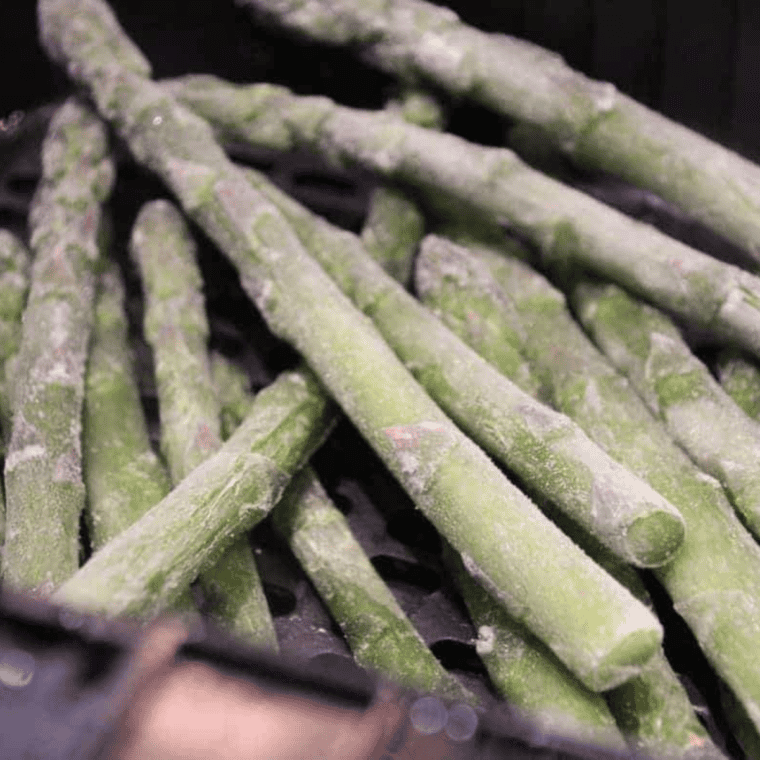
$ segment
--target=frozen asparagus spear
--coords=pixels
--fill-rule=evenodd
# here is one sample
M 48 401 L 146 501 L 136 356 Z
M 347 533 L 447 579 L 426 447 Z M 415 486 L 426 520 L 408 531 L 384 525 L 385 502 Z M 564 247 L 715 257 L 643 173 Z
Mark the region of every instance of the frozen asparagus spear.
M 419 386 L 367 318 L 358 311 L 306 251 L 274 205 L 257 192 L 219 147 L 208 124 L 174 99 L 166 88 L 149 80 L 150 66 L 120 27 L 109 7 L 100 0 L 41 0 L 38 5 L 42 45 L 91 94 L 101 113 L 110 118 L 138 161 L 157 173 L 180 199 L 182 206 L 238 268 L 242 285 L 261 312 L 271 330 L 299 351 L 346 413 L 423 512 L 465 559 L 469 571 L 475 574 L 592 689 L 610 688 L 636 675 L 661 644 L 662 628 L 650 611 L 595 564 L 509 482 L 487 456 L 454 425 Z M 169 589 L 188 579 L 175 562 L 161 562 L 154 581 Z M 151 515 L 163 515 L 166 499 L 111 544 L 125 557 L 124 545 L 144 524 L 152 532 Z M 233 519 L 234 510 L 215 524 L 233 531 L 248 529 L 262 510 Z M 209 544 L 209 518 L 205 530 L 195 530 L 195 539 L 183 541 L 195 563 L 200 546 Z M 98 569 L 116 559 L 105 547 L 91 574 L 102 594 L 107 585 Z M 180 494 L 196 472 L 205 479 L 220 453 L 191 473 L 173 493 Z M 226 546 L 221 534 L 214 534 L 210 546 Z M 288 457 L 302 465 L 302 448 Z M 245 423 L 224 447 L 232 444 L 247 427 Z M 271 507 L 272 488 L 266 490 L 266 508 Z M 82 593 L 90 584 L 79 574 Z M 244 475 L 256 482 L 249 468 Z M 190 527 L 186 518 L 182 536 Z
M 497 250 L 482 246 L 465 248 L 432 236 L 424 242 L 418 260 L 415 280 L 420 297 L 477 349 L 488 352 L 493 335 L 521 346 L 550 390 L 555 404 L 579 423 L 604 448 L 674 502 L 684 515 L 687 530 L 683 545 L 671 563 L 654 571 L 717 672 L 732 687 L 755 722 L 760 724 L 760 670 L 754 654 L 760 646 L 759 590 L 760 586 L 760 548 L 738 521 L 717 481 L 703 474 L 674 442 L 631 387 L 596 348 L 568 312 L 563 294 L 535 271 L 507 253 L 521 254 L 515 243 Z M 614 710 L 635 708 L 623 719 L 645 742 L 687 748 L 693 734 L 700 736 L 684 693 L 677 700 L 674 676 L 661 675 L 663 685 L 646 686 L 642 694 L 672 691 L 668 700 L 629 698 L 654 662 L 641 675 L 618 689 Z M 622 583 L 630 584 L 599 554 L 599 547 L 582 546 Z M 459 326 L 464 315 L 483 328 L 467 333 Z M 578 540 L 569 523 L 560 526 Z M 558 523 L 562 516 L 556 509 L 552 517 Z
M 5 230 L 0 230 L 0 437 L 0 450 L 4 455 L 10 440 L 12 417 L 10 403 L 10 377 L 21 339 L 22 314 L 26 301 L 29 285 L 30 254 L 24 245 L 11 233 Z M 1 477 L 0 480 L 0 547 L 5 542 L 5 495 Z M 3 565 L 0 561 L 0 574 Z
M 243 370 L 235 365 L 222 354 L 216 351 L 212 351 L 210 357 L 212 382 L 215 388 L 221 409 L 222 433 L 224 441 L 230 437 L 250 411 L 255 397 L 249 390 L 249 379 Z
M 108 262 L 99 276 L 93 328 L 86 367 L 82 438 L 84 480 L 86 488 L 85 514 L 92 551 L 96 552 L 167 495 L 171 484 L 163 464 L 151 448 L 133 366 L 133 360 L 127 337 L 127 318 L 124 308 L 124 292 L 117 266 Z M 173 606 L 173 611 L 183 616 L 193 615 L 195 608 L 189 590 Z
M 207 347 L 209 332 L 202 291 L 202 276 L 195 259 L 195 245 L 180 212 L 166 200 L 155 200 L 144 205 L 137 216 L 131 235 L 130 250 L 141 274 L 145 301 L 144 332 L 153 354 L 161 420 L 161 443 L 173 484 L 177 485 L 222 445 L 220 406 L 212 381 Z M 200 573 L 199 584 L 210 603 L 209 612 L 218 625 L 242 639 L 270 649 L 278 649 L 276 634 L 247 535 L 242 533 L 213 566 Z
M 133 361 L 127 337 L 127 318 L 124 309 L 124 290 L 116 264 L 110 264 L 100 276 L 94 326 L 87 364 L 83 428 L 84 475 L 87 492 L 86 515 L 93 552 L 98 551 L 167 495 L 171 487 L 170 479 L 162 463 L 151 447 L 133 368 Z
M 489 34 L 463 23 L 452 10 L 421 0 L 393 0 L 381 3 L 368 0 L 315 0 L 305 5 L 301 0 L 235 0 L 239 4 L 273 15 L 280 23 L 326 42 L 351 45 L 366 59 L 385 70 L 407 79 L 428 78 L 460 97 L 469 97 L 513 119 L 539 126 L 553 144 L 581 167 L 612 173 L 663 196 L 760 259 L 760 167 L 741 156 L 650 109 L 615 89 L 611 83 L 595 81 L 570 68 L 559 55 L 529 42 L 502 34 Z
M 18 589 L 47 594 L 77 570 L 79 562 L 79 521 L 85 498 L 81 457 L 81 422 L 87 347 L 92 327 L 95 296 L 95 269 L 100 258 L 102 205 L 111 192 L 115 168 L 109 155 L 105 125 L 80 102 L 71 98 L 54 115 L 43 145 L 43 175 L 30 211 L 31 245 L 35 255 L 29 296 L 23 317 L 22 337 L 11 386 L 12 433 L 5 464 L 6 510 L 6 537 L 3 563 L 6 582 Z
M 4 452 L 10 440 L 12 418 L 10 407 L 10 374 L 12 367 L 12 359 L 16 356 L 21 342 L 22 330 L 22 315 L 28 294 L 31 256 L 25 245 L 9 231 L 0 229 L 0 427 L 3 443 L 2 447 Z M 0 545 L 4 536 L 0 531 Z
M 358 237 L 332 227 L 283 194 L 259 173 L 247 169 L 247 178 L 282 210 L 312 254 L 339 285 L 371 319 L 418 380 L 456 423 L 487 451 L 558 505 L 624 560 L 646 567 L 665 563 L 677 549 L 683 537 L 683 522 L 673 507 L 611 458 L 572 422 L 532 398 L 481 358 L 381 269 L 365 252 Z
M 702 469 L 720 481 L 750 530 L 760 539 L 760 473 L 757 466 L 757 454 L 760 449 L 760 424 L 750 419 L 720 386 L 705 365 L 695 357 L 670 318 L 656 309 L 640 301 L 614 285 L 581 280 L 572 287 L 571 302 L 580 320 L 593 339 L 609 359 L 629 380 L 654 415 L 662 420 L 673 438 Z
M 264 84 L 232 85 L 212 76 L 190 76 L 168 81 L 162 85 L 214 125 L 220 140 L 236 140 L 281 150 L 305 146 L 338 163 L 360 163 L 390 179 L 419 187 L 429 203 L 443 207 L 446 215 L 466 206 L 513 229 L 538 248 L 546 266 L 578 265 L 619 284 L 726 341 L 741 346 L 760 358 L 760 277 L 717 260 L 527 166 L 511 150 L 475 145 L 454 135 L 421 128 L 387 112 L 365 111 L 339 106 L 326 97 L 293 95 L 287 88 Z
M 259 393 L 248 417 L 228 441 L 194 470 L 155 506 L 95 553 L 51 598 L 56 602 L 112 616 L 126 615 L 150 618 L 169 608 L 199 573 L 213 566 L 235 539 L 262 519 L 277 502 L 290 478 L 325 439 L 335 421 L 335 410 L 320 384 L 306 368 L 281 374 L 276 381 Z
M 716 374 L 723 389 L 746 414 L 755 421 L 760 421 L 760 370 L 754 362 L 740 352 L 733 349 L 724 349 L 718 356 L 716 362 Z
M 376 670 L 403 684 L 443 694 L 451 698 L 477 703 L 477 698 L 440 664 L 424 642 L 352 534 L 345 517 L 329 499 L 313 470 L 307 466 L 294 477 L 272 515 L 274 527 L 283 535 L 346 637 L 357 664 Z

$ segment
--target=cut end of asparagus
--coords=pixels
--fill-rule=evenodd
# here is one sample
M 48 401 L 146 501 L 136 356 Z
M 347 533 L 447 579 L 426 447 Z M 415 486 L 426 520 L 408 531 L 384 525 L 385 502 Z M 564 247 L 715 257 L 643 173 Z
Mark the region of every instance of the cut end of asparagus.
M 662 629 L 633 627 L 628 635 L 622 637 L 618 644 L 611 649 L 599 663 L 593 678 L 588 680 L 588 685 L 595 691 L 606 691 L 625 682 L 640 673 L 643 666 L 647 664 L 658 650 L 662 642 Z
M 682 518 L 667 512 L 659 511 L 638 518 L 628 527 L 626 535 L 626 542 L 630 552 L 635 559 L 635 564 L 641 567 L 658 567 L 670 561 L 682 544 L 685 537 L 685 524 Z

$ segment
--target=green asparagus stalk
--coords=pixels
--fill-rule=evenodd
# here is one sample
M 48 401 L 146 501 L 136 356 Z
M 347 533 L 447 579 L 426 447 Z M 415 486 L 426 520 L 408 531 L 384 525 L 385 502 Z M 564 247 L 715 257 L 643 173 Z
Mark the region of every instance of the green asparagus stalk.
M 149 619 L 167 609 L 199 574 L 214 565 L 236 538 L 265 517 L 279 499 L 290 478 L 325 439 L 335 421 L 335 411 L 320 384 L 306 368 L 281 374 L 276 381 L 259 393 L 248 417 L 225 444 L 195 469 L 162 500 L 98 551 L 52 595 L 52 601 L 115 617 L 121 614 Z
M 202 293 L 202 276 L 195 260 L 195 245 L 180 212 L 168 201 L 157 200 L 146 204 L 140 211 L 132 231 L 130 247 L 142 277 L 145 304 L 144 332 L 153 352 L 161 422 L 161 445 L 175 486 L 222 445 L 220 407 L 212 380 L 207 347 L 209 332 Z M 247 535 L 241 534 L 214 565 L 200 573 L 199 583 L 207 598 L 211 600 L 210 614 L 217 624 L 240 638 L 269 649 L 278 649 L 276 634 Z
M 22 242 L 7 230 L 0 230 L 0 429 L 3 439 L 3 450 L 9 445 L 12 421 L 10 406 L 10 375 L 13 357 L 17 354 L 20 346 L 22 333 L 22 315 L 28 294 L 31 257 L 29 252 Z M 0 531 L 0 545 L 3 540 L 3 535 Z
M 96 552 L 133 523 L 169 493 L 171 485 L 166 469 L 151 447 L 134 371 L 133 357 L 128 341 L 128 327 L 124 304 L 124 290 L 116 264 L 107 263 L 99 278 L 93 330 L 86 367 L 82 438 L 84 479 L 86 490 L 85 514 L 92 551 Z M 189 620 L 197 613 L 189 589 L 172 607 L 173 612 Z
M 329 499 L 311 466 L 306 466 L 293 478 L 271 516 L 273 526 L 285 539 L 343 631 L 357 663 L 363 667 L 374 669 L 399 683 L 475 703 L 477 699 L 440 665 L 412 625 L 352 534 L 345 517 Z M 222 407 L 229 410 L 233 430 L 239 420 L 238 411 L 253 403 L 255 397 L 247 391 L 244 373 L 219 354 L 213 354 L 212 365 Z
M 432 236 L 424 242 L 418 259 L 415 281 L 421 300 L 437 310 L 445 321 L 476 349 L 498 360 L 498 353 L 491 352 L 492 336 L 521 347 L 552 394 L 554 404 L 578 422 L 607 451 L 665 495 L 683 512 L 687 528 L 684 544 L 670 563 L 654 571 L 692 631 L 713 667 L 732 688 L 757 725 L 760 714 L 760 671 L 754 654 L 760 645 L 760 621 L 757 602 L 760 585 L 760 548 L 740 524 L 717 481 L 703 474 L 674 442 L 626 381 L 598 351 L 567 311 L 565 297 L 542 276 L 509 254 L 521 252 L 515 243 L 497 250 L 481 246 L 464 248 Z M 676 690 L 677 680 L 663 670 L 649 686 L 649 668 L 655 669 L 654 659 L 642 675 L 617 688 L 613 704 L 615 713 L 643 745 L 652 747 L 651 754 L 659 757 L 659 748 L 680 751 L 690 746 L 692 734 L 702 738 L 685 694 Z M 583 548 L 621 582 L 632 588 L 630 578 L 623 577 L 586 537 Z M 467 334 L 460 326 L 464 314 L 484 329 Z M 560 526 L 580 542 L 566 521 Z M 562 516 L 556 509 L 552 516 L 558 523 Z M 671 697 L 645 697 L 670 692 Z M 510 367 L 496 364 L 504 372 Z
M 700 326 L 718 339 L 741 346 L 760 358 L 760 279 L 739 268 L 723 263 L 527 166 L 511 150 L 474 145 L 454 135 L 421 128 L 385 112 L 371 112 L 338 106 L 326 97 L 297 97 L 285 88 L 265 84 L 236 86 L 210 76 L 190 76 L 165 82 L 163 87 L 212 123 L 221 141 L 240 141 L 281 150 L 305 146 L 338 163 L 360 163 L 390 179 L 419 187 L 430 204 L 443 207 L 446 215 L 467 207 L 511 228 L 538 248 L 545 266 L 576 264 L 623 286 L 664 309 Z
M 720 386 L 705 365 L 695 357 L 670 318 L 652 307 L 639 301 L 614 285 L 581 280 L 572 287 L 571 300 L 581 322 L 610 361 L 627 377 L 653 414 L 663 422 L 673 438 L 702 469 L 720 481 L 746 524 L 756 537 L 760 537 L 760 474 L 757 467 L 757 453 L 760 448 L 760 425 L 749 418 Z
M 747 357 L 734 349 L 724 349 L 718 356 L 716 362 L 716 374 L 723 389 L 750 418 L 756 421 L 760 421 L 760 369 Z
M 326 42 L 352 45 L 366 59 L 384 70 L 408 79 L 422 78 L 434 81 L 458 97 L 468 97 L 513 119 L 539 127 L 554 145 L 579 166 L 618 175 L 673 202 L 750 253 L 756 261 L 760 259 L 760 167 L 716 143 L 650 109 L 617 90 L 611 83 L 593 80 L 570 68 L 559 55 L 526 41 L 502 34 L 488 34 L 463 23 L 452 10 L 421 0 L 394 0 L 382 3 L 357 0 L 316 0 L 305 5 L 301 0 L 235 0 L 239 4 L 273 15 L 284 25 Z
M 84 477 L 87 494 L 86 515 L 92 549 L 96 553 L 169 493 L 171 484 L 164 466 L 151 447 L 134 371 L 133 359 L 128 342 L 128 327 L 124 304 L 124 290 L 117 267 L 113 263 L 100 275 L 93 333 L 87 362 L 83 424 Z
M 477 703 L 477 698 L 440 664 L 411 623 L 351 532 L 346 518 L 330 500 L 312 469 L 308 466 L 296 475 L 273 513 L 273 524 L 286 540 L 345 635 L 357 664 L 382 673 L 402 684 L 442 694 L 450 698 Z
M 5 463 L 6 510 L 6 538 L 4 550 L 4 577 L 11 586 L 45 595 L 77 570 L 79 562 L 79 521 L 85 498 L 81 459 L 81 422 L 87 347 L 92 326 L 95 295 L 95 271 L 100 255 L 101 204 L 109 197 L 114 177 L 114 165 L 108 154 L 106 129 L 99 119 L 75 99 L 68 100 L 54 115 L 43 145 L 43 175 L 30 212 L 31 246 L 35 254 L 29 297 L 23 317 L 22 339 L 13 373 L 11 407 L 13 414 L 12 434 Z
M 662 497 L 605 454 L 573 422 L 533 399 L 470 349 L 366 255 L 358 237 L 332 227 L 283 194 L 260 174 L 248 169 L 246 177 L 283 211 L 310 251 L 348 296 L 368 315 L 420 383 L 463 430 L 493 456 L 535 486 L 625 561 L 649 567 L 668 561 L 683 540 L 683 525 L 679 515 Z
M 249 392 L 249 380 L 246 374 L 223 355 L 213 350 L 210 356 L 211 373 L 213 385 L 216 391 L 221 409 L 222 434 L 224 441 L 229 438 L 249 413 L 253 404 L 255 396 Z
M 168 184 L 188 213 L 238 268 L 243 286 L 275 333 L 299 351 L 346 413 L 428 518 L 463 556 L 469 568 L 592 689 L 610 688 L 637 674 L 661 643 L 662 629 L 652 613 L 584 554 L 505 478 L 489 458 L 452 423 L 417 384 L 368 319 L 358 311 L 306 251 L 275 207 L 258 193 L 219 148 L 207 123 L 177 102 L 165 88 L 149 80 L 150 67 L 102 0 L 40 0 L 38 7 L 43 47 L 91 94 L 101 113 L 110 118 L 138 161 L 153 170 Z M 101 592 L 108 584 L 99 568 L 119 565 L 142 522 L 154 534 L 169 497 L 109 545 L 119 550 L 118 558 L 105 546 L 89 574 Z M 192 515 L 182 514 L 183 557 L 196 563 L 201 547 L 209 544 L 209 517 L 205 515 L 206 530 L 193 530 Z M 173 562 L 159 561 L 151 586 L 171 589 L 190 578 Z M 218 456 L 245 431 L 245 423 L 216 456 L 196 469 L 173 493 L 183 496 L 197 472 L 207 480 Z M 249 528 L 263 509 L 234 519 L 235 510 L 219 505 L 231 533 Z M 80 601 L 98 597 L 85 577 L 79 574 Z M 148 552 L 119 570 L 157 564 Z M 304 462 L 290 447 L 288 462 Z M 165 541 L 152 545 L 166 558 Z M 226 546 L 217 532 L 210 546 Z M 273 490 L 268 488 L 265 508 L 270 507 Z M 256 483 L 249 468 L 244 475 Z

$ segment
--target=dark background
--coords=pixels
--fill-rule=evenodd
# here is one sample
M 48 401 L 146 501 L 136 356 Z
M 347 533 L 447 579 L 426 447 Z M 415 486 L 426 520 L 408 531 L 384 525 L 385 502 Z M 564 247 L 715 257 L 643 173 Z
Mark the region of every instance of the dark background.
M 755 158 L 760 157 L 760 105 L 760 3 L 751 0 L 570 0 L 438 0 L 456 10 L 465 21 L 491 31 L 499 31 L 527 38 L 561 53 L 571 65 L 595 78 L 606 79 L 631 96 Z M 289 40 L 281 34 L 254 29 L 247 14 L 230 0 L 115 0 L 111 3 L 123 25 L 152 61 L 157 78 L 191 72 L 211 72 L 236 81 L 270 80 L 289 84 L 298 92 L 322 92 L 350 105 L 373 107 L 383 104 L 382 84 L 390 80 L 361 66 L 341 52 Z M 5 0 L 0 16 L 0 118 L 17 109 L 27 109 L 55 97 L 66 86 L 64 78 L 48 63 L 38 45 L 34 4 L 31 0 Z M 464 114 L 456 118 L 453 127 L 467 120 L 474 139 L 482 129 L 482 142 L 500 141 L 500 133 L 478 114 Z

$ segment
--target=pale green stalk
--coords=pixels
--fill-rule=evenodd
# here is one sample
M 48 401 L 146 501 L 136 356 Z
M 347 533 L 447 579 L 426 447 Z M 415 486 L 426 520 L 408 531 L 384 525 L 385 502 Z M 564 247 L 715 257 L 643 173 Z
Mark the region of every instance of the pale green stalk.
M 760 368 L 747 357 L 740 352 L 733 349 L 724 349 L 718 356 L 716 362 L 716 374 L 723 389 L 746 414 L 755 421 L 760 421 Z
M 161 425 L 161 444 L 174 485 L 178 484 L 222 445 L 220 407 L 212 381 L 207 346 L 209 333 L 202 288 L 202 276 L 195 259 L 196 247 L 180 213 L 169 201 L 157 200 L 145 204 L 139 212 L 131 235 L 130 250 L 141 274 L 144 293 L 144 334 L 153 352 Z M 210 600 L 209 613 L 218 625 L 244 640 L 276 651 L 278 647 L 274 626 L 247 535 L 242 534 L 224 553 L 214 566 L 201 572 L 199 582 L 206 598 Z
M 10 373 L 12 369 L 12 360 L 17 354 L 21 342 L 22 332 L 22 314 L 27 300 L 31 263 L 31 256 L 25 245 L 9 231 L 0 229 L 0 430 L 3 442 L 2 446 L 3 452 L 10 441 L 12 418 L 10 407 Z M 3 533 L 0 528 L 0 545 L 3 540 Z
M 450 421 L 411 376 L 365 315 L 361 315 L 306 251 L 274 205 L 257 192 L 217 145 L 209 125 L 175 100 L 164 87 L 148 80 L 151 68 L 120 27 L 108 6 L 99 0 L 41 0 L 38 6 L 43 47 L 91 94 L 100 111 L 110 118 L 138 161 L 158 174 L 170 187 L 190 215 L 238 268 L 242 285 L 261 312 L 271 330 L 303 355 L 322 382 L 427 517 L 465 558 L 469 570 L 477 575 L 519 619 L 541 637 L 588 686 L 599 689 L 612 687 L 637 674 L 661 644 L 662 628 L 648 609 L 598 567 L 507 480 L 489 458 Z M 233 537 L 256 521 L 256 517 L 232 521 Z M 198 472 L 205 476 L 215 456 L 184 480 L 175 493 Z M 162 563 L 161 586 L 171 588 L 165 581 L 167 563 Z M 198 541 L 185 542 L 192 552 L 195 558 Z M 245 423 L 225 446 L 231 444 L 246 427 Z M 185 574 L 174 571 L 173 582 Z M 132 528 L 123 535 L 127 544 Z M 189 532 L 187 520 L 181 534 Z
M 534 399 L 484 361 L 388 275 L 365 252 L 359 239 L 350 233 L 336 229 L 284 195 L 260 174 L 248 169 L 245 176 L 282 210 L 309 250 L 340 287 L 368 315 L 420 383 L 462 429 L 484 449 L 555 503 L 624 560 L 643 566 L 652 566 L 666 562 L 676 551 L 683 537 L 683 523 L 674 508 L 610 457 L 565 416 L 560 415 Z
M 704 364 L 696 358 L 669 317 L 614 285 L 581 280 L 572 287 L 571 302 L 582 324 L 613 365 L 626 376 L 654 415 L 664 423 L 670 434 L 698 466 L 721 482 L 738 512 L 754 535 L 760 538 L 760 473 L 757 456 L 760 451 L 760 424 L 750 419 L 721 387 Z
M 490 349 L 498 341 L 511 341 L 525 352 L 550 393 L 554 404 L 578 422 L 594 440 L 678 506 L 686 521 L 686 539 L 672 562 L 654 571 L 673 601 L 676 611 L 685 619 L 714 668 L 739 697 L 756 724 L 760 722 L 760 669 L 755 653 L 760 647 L 760 549 L 738 520 L 717 481 L 701 472 L 673 441 L 662 424 L 655 419 L 624 377 L 604 358 L 570 315 L 563 295 L 543 277 L 510 254 L 522 254 L 517 244 L 496 249 L 468 244 L 467 250 L 443 239 L 430 237 L 424 242 L 417 262 L 416 283 L 421 298 L 432 307 L 477 350 L 482 351 L 506 373 L 510 367 L 498 364 L 498 354 Z M 692 735 L 703 738 L 683 690 L 677 691 L 675 677 L 662 672 L 654 684 L 640 686 L 647 672 L 616 690 L 614 709 L 625 709 L 623 720 L 644 744 L 686 750 L 692 743 Z M 598 546 L 585 549 L 622 583 L 629 583 L 600 555 Z M 479 328 L 468 333 L 461 328 L 464 316 Z M 578 541 L 578 534 L 566 520 L 560 525 Z M 646 695 L 672 692 L 672 697 L 651 699 Z M 551 517 L 557 522 L 563 517 L 555 508 Z
M 452 10 L 419 0 L 238 0 L 239 4 L 273 15 L 280 23 L 323 41 L 349 45 L 368 61 L 403 78 L 431 80 L 458 97 L 468 97 L 509 117 L 541 128 L 549 140 L 579 166 L 618 175 L 669 200 L 749 252 L 756 261 L 760 261 L 760 167 L 741 156 L 654 111 L 617 90 L 611 83 L 596 81 L 569 67 L 560 55 L 534 44 L 505 34 L 489 34 L 463 23 Z
M 128 339 L 128 324 L 124 306 L 124 290 L 116 264 L 108 263 L 99 277 L 93 329 L 86 366 L 82 437 L 84 482 L 86 487 L 85 513 L 92 551 L 96 552 L 129 526 L 168 494 L 171 484 L 166 469 L 151 447 L 134 370 L 134 362 Z M 174 612 L 191 619 L 195 609 L 189 589 L 172 608 Z
M 30 211 L 31 247 L 34 252 L 30 290 L 24 314 L 21 343 L 14 365 L 11 391 L 12 433 L 5 462 L 6 532 L 3 563 L 5 580 L 11 587 L 46 595 L 77 570 L 79 562 L 79 521 L 85 499 L 81 452 L 81 422 L 87 349 L 92 326 L 95 295 L 95 270 L 100 259 L 102 206 L 110 194 L 114 178 L 114 164 L 109 155 L 105 125 L 80 102 L 71 98 L 53 116 L 43 146 L 43 174 Z
M 166 82 L 162 85 L 214 125 L 220 140 L 246 142 L 283 151 L 298 147 L 311 149 L 338 164 L 362 164 L 386 178 L 420 187 L 427 201 L 447 215 L 468 207 L 512 229 L 537 247 L 546 266 L 578 265 L 619 284 L 705 330 L 718 339 L 740 345 L 760 358 L 760 277 L 717 260 L 527 166 L 510 149 L 479 146 L 454 135 L 421 128 L 387 112 L 372 112 L 343 107 L 322 96 L 294 96 L 287 88 L 264 84 L 235 86 L 211 76 L 190 76 Z
M 123 615 L 151 618 L 164 611 L 178 599 L 197 575 L 213 566 L 237 538 L 266 516 L 281 496 L 290 478 L 300 469 L 328 435 L 337 416 L 320 384 L 306 368 L 281 374 L 276 381 L 259 393 L 248 417 L 228 441 L 194 470 L 157 504 L 98 551 L 51 597 L 54 602 L 115 617 Z
M 210 357 L 211 376 L 221 409 L 222 436 L 225 441 L 229 438 L 249 413 L 255 397 L 249 390 L 250 381 L 245 372 L 234 364 L 219 352 L 212 351 Z

